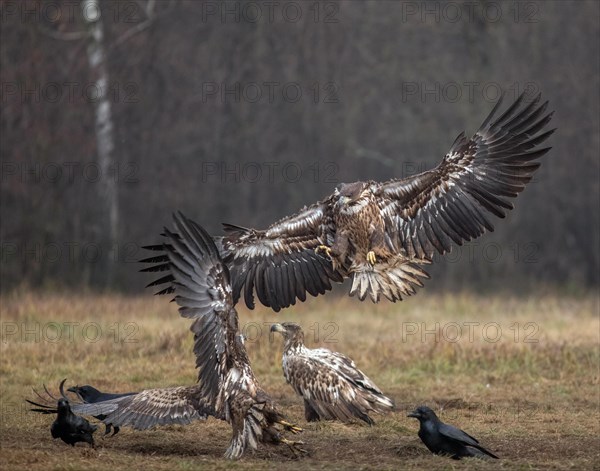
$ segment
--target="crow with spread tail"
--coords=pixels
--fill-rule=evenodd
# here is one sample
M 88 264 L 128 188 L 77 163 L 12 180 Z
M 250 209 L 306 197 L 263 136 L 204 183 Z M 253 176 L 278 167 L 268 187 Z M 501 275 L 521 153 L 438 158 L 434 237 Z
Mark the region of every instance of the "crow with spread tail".
M 74 393 L 84 403 L 95 403 L 132 395 L 137 393 L 122 393 L 118 394 L 102 392 L 95 388 L 89 385 L 83 386 L 76 386 L 68 388 L 67 391 Z M 36 407 L 29 410 L 36 412 L 46 414 L 53 414 L 58 412 L 57 408 L 54 404 L 59 400 L 52 395 L 44 385 L 44 389 L 48 397 L 43 397 L 34 390 L 34 392 L 43 403 L 26 400 L 27 402 Z M 113 428 L 111 424 L 105 424 L 105 436 L 113 430 L 112 436 L 116 435 L 119 431 L 118 425 Z M 63 379 L 60 384 L 59 389 L 62 399 L 69 400 L 65 394 L 64 389 L 64 384 L 67 379 Z M 107 417 L 103 414 L 93 415 L 97 419 L 101 421 Z M 71 407 L 77 406 L 71 403 Z

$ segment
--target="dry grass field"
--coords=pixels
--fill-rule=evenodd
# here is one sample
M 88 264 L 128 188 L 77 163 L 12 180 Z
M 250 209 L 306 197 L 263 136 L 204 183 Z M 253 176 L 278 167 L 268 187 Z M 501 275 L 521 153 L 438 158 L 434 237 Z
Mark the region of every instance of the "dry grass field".
M 140 433 L 124 428 L 118 436 L 107 439 L 96 433 L 97 449 L 79 444 L 74 448 L 52 439 L 49 430 L 53 417 L 29 412 L 22 399 L 32 397 L 31 388 L 47 383 L 54 391 L 63 377 L 71 383 L 90 384 L 111 392 L 194 383 L 195 374 L 189 321 L 178 316 L 175 305 L 154 297 L 36 295 L 24 293 L 1 297 L 2 318 L 1 360 L 0 364 L 2 415 L 0 434 L 1 468 L 24 470 L 127 469 L 162 470 L 215 469 L 520 469 L 600 469 L 599 301 L 596 295 L 568 298 L 539 294 L 528 297 L 459 295 L 446 297 L 425 292 L 402 303 L 373 305 L 352 299 L 330 297 L 312 299 L 279 315 L 262 308 L 252 312 L 240 307 L 240 322 L 248 338 L 247 345 L 256 375 L 291 418 L 304 428 L 302 438 L 311 454 L 294 461 L 285 447 L 264 446 L 234 464 L 221 458 L 230 437 L 229 425 L 212 419 L 185 427 L 173 426 Z M 397 403 L 397 413 L 377 417 L 374 427 L 333 423 L 305 424 L 301 401 L 285 383 L 281 371 L 282 337 L 269 337 L 269 323 L 286 320 L 303 324 L 309 345 L 320 345 L 346 353 Z M 446 422 L 457 424 L 503 459 L 493 463 L 470 459 L 458 462 L 431 455 L 417 437 L 418 422 L 405 416 L 408 410 L 422 403 L 432 406 Z

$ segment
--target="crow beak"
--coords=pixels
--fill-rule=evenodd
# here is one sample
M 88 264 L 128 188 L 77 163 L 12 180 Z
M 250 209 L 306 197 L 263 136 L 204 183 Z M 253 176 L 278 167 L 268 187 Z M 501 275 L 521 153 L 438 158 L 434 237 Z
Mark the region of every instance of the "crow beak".
M 68 392 L 77 393 L 77 386 L 73 387 L 71 387 L 67 389 Z
M 413 411 L 408 414 L 407 413 L 407 417 L 413 418 L 417 418 L 417 420 L 420 416 L 420 415 L 417 411 Z
M 285 329 L 281 324 L 277 323 L 275 324 L 273 324 L 270 329 L 271 332 L 277 332 L 284 333 L 285 331 Z

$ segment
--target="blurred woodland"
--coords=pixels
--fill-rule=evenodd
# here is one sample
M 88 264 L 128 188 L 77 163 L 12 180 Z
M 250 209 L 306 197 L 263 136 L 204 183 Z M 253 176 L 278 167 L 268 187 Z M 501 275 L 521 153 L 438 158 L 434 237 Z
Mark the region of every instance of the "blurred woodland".
M 408 176 L 437 165 L 459 132 L 474 133 L 504 89 L 507 105 L 523 90 L 540 91 L 555 112 L 550 152 L 506 221 L 495 220 L 496 230 L 431 265 L 429 289 L 465 288 L 526 290 L 541 283 L 571 289 L 597 288 L 599 281 L 600 5 L 597 1 L 333 2 L 160 1 L 148 0 L 111 2 L 94 0 L 2 1 L 1 5 L 1 191 L 2 291 L 18 288 L 141 291 L 147 279 L 136 273 L 143 245 L 154 243 L 173 212 L 179 209 L 217 235 L 221 221 L 261 228 L 330 194 L 338 183 L 359 180 L 383 180 Z

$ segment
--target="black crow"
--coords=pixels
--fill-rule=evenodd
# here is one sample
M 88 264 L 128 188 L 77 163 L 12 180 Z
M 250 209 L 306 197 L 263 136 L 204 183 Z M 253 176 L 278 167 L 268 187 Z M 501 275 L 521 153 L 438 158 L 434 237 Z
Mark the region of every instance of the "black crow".
M 420 426 L 418 435 L 430 451 L 435 454 L 442 455 L 447 455 L 454 459 L 458 460 L 464 457 L 473 457 L 484 458 L 488 456 L 492 458 L 499 459 L 500 458 L 479 445 L 478 440 L 459 429 L 453 426 L 441 422 L 434 412 L 428 407 L 424 406 L 420 406 L 415 410 L 407 415 L 420 421 Z
M 132 395 L 138 394 L 134 392 L 117 394 L 111 393 L 104 393 L 89 385 L 82 386 L 76 386 L 68 388 L 67 391 L 75 393 L 84 403 L 95 403 Z M 106 424 L 105 435 L 109 434 L 112 428 L 111 424 Z M 112 436 L 116 435 L 121 428 L 115 425 Z M 94 417 L 100 420 L 104 420 L 107 416 L 102 414 Z
M 76 386 L 68 388 L 67 391 L 75 393 L 83 402 L 88 403 L 94 403 L 118 398 L 132 395 L 137 394 L 137 392 L 121 393 L 116 394 L 114 393 L 106 393 L 102 392 L 95 388 L 89 385 L 85 385 L 83 386 Z
M 76 394 L 83 403 L 95 403 L 136 394 L 137 393 L 128 393 L 118 394 L 104 393 L 88 385 L 80 387 L 76 386 L 67 390 Z M 49 391 L 44 384 L 44 389 L 48 397 L 42 397 L 34 388 L 34 392 L 43 403 L 39 403 L 26 399 L 26 402 L 36 407 L 29 410 L 36 412 L 47 414 L 56 414 L 58 411 L 53 402 L 51 406 L 48 402 L 59 400 L 53 395 Z M 109 434 L 113 430 L 113 436 L 119 432 L 119 427 L 114 427 L 110 424 L 105 424 L 106 428 L 105 435 Z M 68 400 L 64 390 L 64 384 L 67 379 L 63 379 L 60 384 L 59 388 L 61 398 Z M 105 414 L 100 413 L 92 416 L 101 421 L 107 418 Z M 77 410 L 82 404 L 72 404 Z
M 73 446 L 78 442 L 85 442 L 94 447 L 93 433 L 97 430 L 97 426 L 90 424 L 87 420 L 82 417 L 75 415 L 71 410 L 68 400 L 61 398 L 57 404 L 57 418 L 53 423 L 51 427 L 51 433 L 53 438 L 59 438 L 66 443 Z

